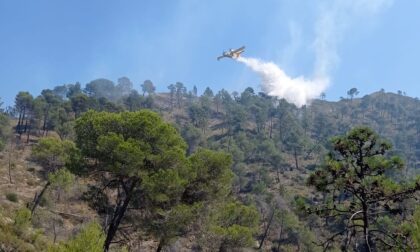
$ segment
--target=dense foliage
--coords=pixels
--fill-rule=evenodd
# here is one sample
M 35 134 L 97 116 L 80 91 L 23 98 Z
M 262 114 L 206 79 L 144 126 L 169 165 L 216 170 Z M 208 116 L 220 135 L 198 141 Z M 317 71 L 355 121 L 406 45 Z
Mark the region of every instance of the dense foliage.
M 313 210 L 316 214 L 329 219 L 328 224 L 330 230 L 334 230 L 334 234 L 323 243 L 326 249 L 337 239 L 341 237 L 343 250 L 348 250 L 351 246 L 354 250 L 367 251 L 375 251 L 379 249 L 388 250 L 398 248 L 405 250 L 413 249 L 414 246 L 398 227 L 398 222 L 405 218 L 402 214 L 407 208 L 406 200 L 414 197 L 415 193 L 420 190 L 420 176 L 411 183 L 401 184 L 390 176 L 400 173 L 403 166 L 402 160 L 397 157 L 386 157 L 387 152 L 391 149 L 390 144 L 382 139 L 370 129 L 365 127 L 361 127 L 353 129 L 344 136 L 332 138 L 333 151 L 329 153 L 321 167 L 309 177 L 309 184 L 315 186 L 317 190 L 326 194 L 322 204 L 317 204 Z
M 63 216 L 69 213 L 54 211 L 54 204 L 62 205 L 60 195 L 73 192 L 72 201 L 82 205 L 86 203 L 93 212 L 97 223 L 89 226 L 80 235 L 51 248 L 64 252 L 73 245 L 89 243 L 89 239 L 103 240 L 97 249 L 110 250 L 126 246 L 130 250 L 171 249 L 176 251 L 186 247 L 191 250 L 229 251 L 246 247 L 274 251 L 317 251 L 323 248 L 365 250 L 418 248 L 418 227 L 414 226 L 418 211 L 418 185 L 410 179 L 419 174 L 420 156 L 420 102 L 402 94 L 385 93 L 383 90 L 358 99 L 359 91 L 354 87 L 338 102 L 325 102 L 325 94 L 309 106 L 298 108 L 291 104 L 248 88 L 241 93 L 222 90 L 215 92 L 207 87 L 200 97 L 196 87 L 189 91 L 181 81 L 168 85 L 168 93 L 155 93 L 156 89 L 152 81 L 146 80 L 137 87 L 125 76 L 115 82 L 105 79 L 97 79 L 90 82 L 83 88 L 79 83 L 62 85 L 44 90 L 36 97 L 27 92 L 20 92 L 16 97 L 14 109 L 7 109 L 9 115 L 16 118 L 15 134 L 20 140 L 18 144 L 32 146 L 31 160 L 41 166 L 41 182 L 34 199 L 27 206 L 31 208 L 30 221 L 35 225 L 50 210 L 56 212 L 51 221 L 52 230 L 45 230 L 56 239 L 58 224 L 64 226 Z M 5 114 L 0 133 L 5 136 L 9 123 Z M 381 137 L 366 127 L 349 130 L 360 125 L 368 126 L 379 133 Z M 389 138 L 394 148 L 386 141 L 380 137 Z M 105 232 L 97 232 L 99 224 Z M 144 247 L 150 240 L 156 243 Z M 356 157 L 361 149 L 362 159 Z
M 231 164 L 230 156 L 208 150 L 200 150 L 189 157 L 185 155 L 186 145 L 182 138 L 172 126 L 165 122 L 155 113 L 145 110 L 137 112 L 114 113 L 89 111 L 78 118 L 75 129 L 76 133 L 76 142 L 81 151 L 83 157 L 91 159 L 85 165 L 86 173 L 99 172 L 107 175 L 97 179 L 104 185 L 100 192 L 108 189 L 116 191 L 115 204 L 111 204 L 113 211 L 105 213 L 109 215 L 109 223 L 106 223 L 107 233 L 104 247 L 107 251 L 124 220 L 129 208 L 138 209 L 130 214 L 142 221 L 142 228 L 155 236 L 159 241 L 159 250 L 173 238 L 187 232 L 188 227 L 199 213 L 209 209 L 214 201 L 227 200 L 230 191 L 232 174 L 229 169 Z M 252 232 L 245 226 L 243 231 Z M 255 220 L 259 217 L 254 215 Z

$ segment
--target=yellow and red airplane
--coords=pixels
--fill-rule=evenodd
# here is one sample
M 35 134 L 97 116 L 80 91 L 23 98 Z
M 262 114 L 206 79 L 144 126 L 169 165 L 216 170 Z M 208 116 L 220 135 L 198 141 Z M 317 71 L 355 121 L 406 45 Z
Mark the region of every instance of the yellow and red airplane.
M 219 60 L 225 57 L 228 58 L 237 59 L 240 55 L 240 54 L 244 52 L 245 48 L 245 46 L 243 46 L 239 48 L 234 50 L 232 49 L 223 52 L 222 56 L 217 57 L 217 60 Z

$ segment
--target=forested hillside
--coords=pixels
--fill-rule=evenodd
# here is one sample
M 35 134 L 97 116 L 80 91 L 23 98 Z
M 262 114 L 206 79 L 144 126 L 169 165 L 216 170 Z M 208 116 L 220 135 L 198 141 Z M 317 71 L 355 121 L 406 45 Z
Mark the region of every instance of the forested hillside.
M 420 210 L 418 197 L 420 185 L 420 101 L 401 92 L 397 94 L 380 91 L 359 98 L 357 89 L 353 88 L 338 102 L 326 101 L 324 95 L 310 105 L 299 108 L 287 102 L 247 88 L 240 93 L 206 89 L 202 93 L 194 86 L 190 91 L 180 82 L 168 86 L 168 92 L 156 94 L 154 84 L 149 79 L 135 88 L 128 77 L 122 77 L 115 82 L 105 79 L 94 80 L 83 86 L 79 83 L 62 85 L 33 94 L 23 91 L 16 94 L 15 105 L 4 109 L 0 118 L 1 168 L 0 251 L 121 251 L 307 251 L 338 250 L 371 251 L 387 250 L 400 251 L 414 251 L 420 248 Z

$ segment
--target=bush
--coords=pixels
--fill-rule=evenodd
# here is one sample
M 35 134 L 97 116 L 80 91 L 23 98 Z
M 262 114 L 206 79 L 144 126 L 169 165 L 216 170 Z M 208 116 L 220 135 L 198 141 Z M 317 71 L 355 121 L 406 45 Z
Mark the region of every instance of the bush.
M 253 185 L 252 192 L 259 195 L 264 194 L 266 191 L 267 185 L 262 181 L 260 181 L 258 182 Z
M 28 226 L 31 220 L 31 213 L 29 209 L 25 208 L 20 208 L 16 213 L 14 220 L 15 221 L 14 224 L 16 227 L 21 228 Z
M 35 230 L 31 228 L 31 223 L 30 219 L 31 215 L 30 210 L 26 208 L 16 209 L 12 215 L 12 211 L 1 211 L 6 209 L 0 209 L 0 220 L 2 219 L 5 221 L 0 221 L 0 252 L 19 251 L 32 252 L 45 251 L 50 243 L 45 235 L 43 230 Z M 11 217 L 15 221 L 13 222 L 8 221 Z
M 18 202 L 18 198 L 17 194 L 13 193 L 7 193 L 6 196 L 7 199 L 12 202 Z
M 66 140 L 62 141 L 59 139 L 52 137 L 44 137 L 39 140 L 38 144 L 33 147 L 32 150 L 31 157 L 34 161 L 42 166 L 47 169 L 52 170 L 62 167 L 69 159 L 69 156 L 76 148 L 74 143 Z
M 69 240 L 65 243 L 62 243 L 57 246 L 53 246 L 48 248 L 47 252 L 83 252 L 87 251 L 92 252 L 103 252 L 103 246 L 105 239 L 105 235 L 102 230 L 101 226 L 97 222 L 93 222 L 86 225 L 76 236 Z

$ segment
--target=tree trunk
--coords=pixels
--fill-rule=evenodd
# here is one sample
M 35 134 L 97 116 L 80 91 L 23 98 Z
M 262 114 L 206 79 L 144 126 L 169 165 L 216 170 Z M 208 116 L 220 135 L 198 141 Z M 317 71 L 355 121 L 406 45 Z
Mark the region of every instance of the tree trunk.
M 297 171 L 299 168 L 298 162 L 297 151 L 296 146 L 294 149 L 294 153 L 295 165 Z
M 281 241 L 282 239 L 283 227 L 285 215 L 284 217 L 283 215 L 280 227 L 280 232 L 279 236 L 278 241 L 277 251 L 280 251 Z
M 227 250 L 227 244 L 226 246 L 225 242 L 222 242 L 219 248 L 218 252 L 226 252 Z
M 19 133 L 20 129 L 21 122 L 22 114 L 23 113 L 19 112 L 19 117 L 15 132 L 18 133 Z
M 10 184 L 14 183 L 12 182 L 11 169 L 12 166 L 11 161 L 11 154 L 12 148 L 10 147 L 8 155 L 8 168 L 9 180 Z
M 53 231 L 54 237 L 53 242 L 55 245 L 56 242 L 57 234 L 56 230 L 55 219 L 53 218 L 52 222 L 53 220 Z
M 19 133 L 18 131 L 20 138 L 22 133 L 23 133 L 22 130 L 23 123 L 25 119 L 25 116 L 26 110 L 24 107 L 22 114 L 21 123 L 20 121 L 19 128 Z
M 362 246 L 364 251 L 368 251 L 370 252 L 372 251 L 371 246 L 371 240 L 369 236 L 369 228 L 368 211 L 368 207 L 365 201 L 362 202 L 363 216 L 363 232 L 365 241 L 363 245 Z M 365 196 L 363 195 L 362 194 L 362 199 L 365 200 Z
M 109 247 L 118 229 L 118 227 L 122 219 L 123 218 L 131 199 L 132 195 L 132 193 L 137 183 L 137 180 L 134 180 L 131 184 L 130 188 L 126 191 L 126 195 L 124 201 L 122 205 L 118 204 L 111 220 L 104 245 L 104 250 L 105 252 L 109 250 Z
M 161 252 L 161 251 L 163 248 L 164 242 L 162 238 L 159 242 L 156 252 Z
M 261 249 L 266 238 L 268 234 L 269 229 L 272 223 L 274 215 L 274 210 L 273 210 L 270 217 L 269 221 L 265 229 L 265 231 L 263 235 L 262 239 L 258 248 L 259 249 Z
M 31 209 L 31 215 L 32 217 L 36 208 L 39 204 L 42 197 L 46 190 L 50 185 L 52 183 L 48 182 L 47 182 L 42 190 L 39 195 L 36 195 L 34 199 L 33 205 Z
M 26 133 L 28 129 L 28 116 L 25 121 L 24 133 L 25 132 Z
M 44 115 L 43 125 L 42 129 L 43 131 L 43 135 L 45 135 L 46 128 L 48 119 L 48 113 L 47 111 Z
M 280 170 L 279 172 L 280 168 L 278 166 L 276 170 L 277 178 L 277 182 L 280 183 Z
M 28 144 L 29 143 L 30 131 L 28 128 L 27 132 L 27 136 L 26 143 Z

